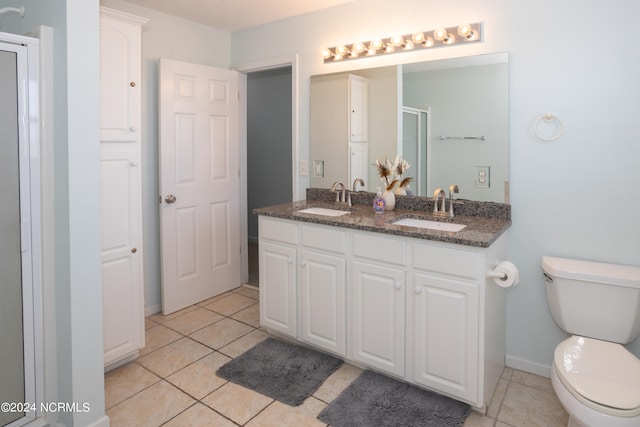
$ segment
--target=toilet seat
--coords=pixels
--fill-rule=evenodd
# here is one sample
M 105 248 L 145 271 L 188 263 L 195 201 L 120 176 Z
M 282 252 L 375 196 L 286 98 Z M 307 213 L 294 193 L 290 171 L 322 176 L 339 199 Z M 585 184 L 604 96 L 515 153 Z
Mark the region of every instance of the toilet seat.
M 554 366 L 559 378 L 569 392 L 584 404 L 598 411 L 611 415 L 621 417 L 632 417 L 640 415 L 640 360 L 619 344 L 577 336 L 573 336 L 558 345 L 554 353 Z

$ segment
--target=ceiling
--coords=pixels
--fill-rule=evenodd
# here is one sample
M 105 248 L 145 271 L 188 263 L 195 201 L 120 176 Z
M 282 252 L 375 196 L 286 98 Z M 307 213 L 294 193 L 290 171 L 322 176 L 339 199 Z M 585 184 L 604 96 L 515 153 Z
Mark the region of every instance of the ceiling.
M 182 18 L 227 31 L 232 32 L 273 22 L 283 19 L 350 2 L 356 0 L 125 0 L 128 2 L 171 15 Z

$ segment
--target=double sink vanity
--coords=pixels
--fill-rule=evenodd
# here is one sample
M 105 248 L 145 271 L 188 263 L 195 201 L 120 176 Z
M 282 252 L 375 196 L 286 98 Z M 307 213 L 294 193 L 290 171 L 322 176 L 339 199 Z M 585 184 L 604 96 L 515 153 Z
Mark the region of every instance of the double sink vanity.
M 373 192 L 353 192 L 353 206 L 332 202 L 335 195 L 327 189 L 307 189 L 307 200 L 256 209 L 259 219 L 260 307 L 261 325 L 270 331 L 336 355 L 354 364 L 375 370 L 468 403 L 477 410 L 485 411 L 504 367 L 506 334 L 505 329 L 506 291 L 486 277 L 497 261 L 506 259 L 506 231 L 510 225 L 510 205 L 501 203 L 458 201 L 456 217 L 450 220 L 433 217 L 433 201 L 423 197 L 398 196 L 395 210 L 375 214 L 372 206 Z

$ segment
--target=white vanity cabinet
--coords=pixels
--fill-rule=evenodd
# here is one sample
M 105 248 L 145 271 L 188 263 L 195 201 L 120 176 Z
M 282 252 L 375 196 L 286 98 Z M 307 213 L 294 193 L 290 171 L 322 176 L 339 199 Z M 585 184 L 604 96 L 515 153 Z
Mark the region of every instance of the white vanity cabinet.
M 482 410 L 486 408 L 498 382 L 505 364 L 506 336 L 505 323 L 506 291 L 485 277 L 497 261 L 506 258 L 506 235 L 502 235 L 488 248 L 482 248 L 345 228 L 260 216 L 260 262 L 261 324 L 268 328 L 403 380 L 464 401 Z
M 407 256 L 406 243 L 398 239 L 371 233 L 353 233 L 353 253 L 351 291 L 352 331 L 352 344 L 351 354 L 353 359 L 384 371 L 403 377 L 405 373 L 405 301 L 406 297 L 405 268 Z
M 101 180 L 101 256 L 103 299 L 104 364 L 106 369 L 110 369 L 137 357 L 139 349 L 144 347 L 144 286 L 143 282 L 141 144 L 141 27 L 147 20 L 106 8 L 101 8 L 100 24 L 101 90 L 100 150 Z
M 288 336 L 295 338 L 340 355 L 344 355 L 346 346 L 346 234 L 343 230 L 304 224 L 290 221 L 268 218 L 260 216 L 259 223 L 260 312 L 261 325 Z

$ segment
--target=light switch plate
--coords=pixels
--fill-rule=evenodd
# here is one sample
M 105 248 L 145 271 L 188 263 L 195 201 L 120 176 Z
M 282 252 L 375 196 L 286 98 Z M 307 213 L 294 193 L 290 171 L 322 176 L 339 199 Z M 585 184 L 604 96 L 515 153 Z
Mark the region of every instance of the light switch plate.
M 299 174 L 302 176 L 308 176 L 309 173 L 308 168 L 308 161 L 305 159 L 301 159 L 299 162 Z
M 323 178 L 324 176 L 324 161 L 320 160 L 315 160 L 314 163 L 314 171 L 313 173 L 315 178 Z

